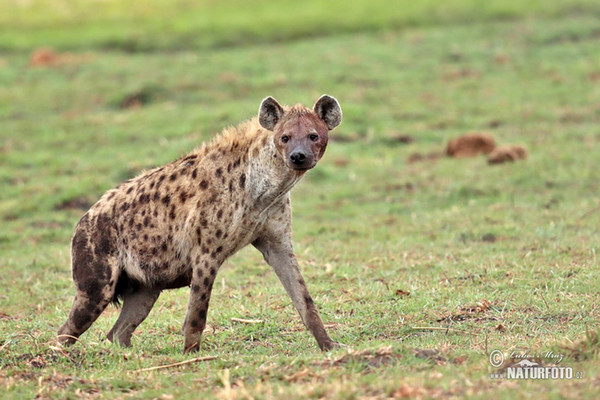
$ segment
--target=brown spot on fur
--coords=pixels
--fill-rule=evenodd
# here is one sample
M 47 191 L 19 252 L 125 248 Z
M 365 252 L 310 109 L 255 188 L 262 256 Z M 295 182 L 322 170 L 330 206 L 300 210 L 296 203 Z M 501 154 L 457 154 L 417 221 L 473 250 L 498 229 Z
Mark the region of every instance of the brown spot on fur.
M 216 169 L 215 173 L 216 177 L 221 177 L 222 173 L 222 167 L 221 169 L 220 167 Z
M 244 189 L 245 187 L 246 177 L 245 173 L 242 173 L 239 180 L 239 184 L 241 189 Z
M 186 192 L 181 192 L 179 196 L 179 198 L 182 204 L 185 203 L 188 197 L 188 193 Z
M 202 180 L 199 185 L 200 189 L 202 190 L 206 190 L 208 186 L 208 182 L 206 180 Z
M 148 194 L 142 194 L 139 198 L 140 205 L 141 204 L 147 204 L 150 200 L 150 195 Z

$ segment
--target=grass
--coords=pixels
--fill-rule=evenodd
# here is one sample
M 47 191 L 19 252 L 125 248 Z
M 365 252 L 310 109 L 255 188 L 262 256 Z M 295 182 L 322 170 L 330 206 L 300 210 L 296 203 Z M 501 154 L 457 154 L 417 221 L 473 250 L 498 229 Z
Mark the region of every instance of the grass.
M 384 0 L 332 1 L 305 0 L 301 2 L 281 1 L 274 5 L 272 1 L 262 0 L 245 1 L 241 0 L 216 1 L 202 0 L 192 2 L 185 0 L 155 0 L 133 4 L 118 0 L 69 1 L 51 0 L 8 0 L 0 4 L 0 49 L 11 51 L 50 45 L 64 49 L 86 50 L 92 47 L 130 51 L 165 51 L 282 42 L 297 38 L 316 37 L 361 31 L 377 31 L 443 23 L 455 23 L 477 21 L 510 20 L 526 16 L 555 17 L 567 14 L 600 14 L 600 8 L 594 0 L 533 0 L 526 3 L 516 0 L 489 0 L 484 3 L 472 0 L 461 0 L 441 3 L 435 0 L 403 1 L 392 7 Z
M 600 105 L 597 6 L 590 2 L 492 2 L 482 17 L 470 1 L 454 0 L 442 6 L 407 5 L 404 12 L 390 11 L 375 1 L 365 21 L 354 17 L 365 3 L 349 3 L 347 20 L 331 5 L 328 31 L 316 35 L 308 28 L 322 22 L 316 1 L 302 13 L 287 3 L 267 15 L 282 25 L 256 24 L 267 3 L 246 10 L 234 2 L 210 3 L 218 17 L 206 37 L 180 45 L 181 35 L 203 33 L 203 23 L 191 24 L 202 8 L 193 4 L 186 13 L 157 0 L 148 3 L 186 29 L 162 25 L 153 14 L 126 13 L 121 2 L 108 1 L 77 9 L 78 20 L 69 25 L 57 2 L 25 2 L 8 17 L 1 9 L 0 64 L 0 282 L 0 381 L 6 397 L 74 398 L 78 397 L 133 398 L 384 398 L 388 397 L 551 398 L 592 398 L 598 391 L 598 326 L 600 302 L 597 251 L 600 221 L 597 157 Z M 323 354 L 305 330 L 284 291 L 257 252 L 247 248 L 229 260 L 218 275 L 200 356 L 217 356 L 214 360 L 145 372 L 141 369 L 191 360 L 182 354 L 181 326 L 187 302 L 187 289 L 164 292 L 147 320 L 135 332 L 132 349 L 119 348 L 103 339 L 119 311 L 109 308 L 73 348 L 58 348 L 53 335 L 65 318 L 74 293 L 69 268 L 69 242 L 75 222 L 103 192 L 144 169 L 170 161 L 228 126 L 254 115 L 261 99 L 270 94 L 282 101 L 310 104 L 323 92 L 337 96 L 344 110 L 344 123 L 334 133 L 325 158 L 293 191 L 295 244 L 305 278 L 333 338 L 351 348 Z M 490 351 L 564 354 L 561 364 L 583 374 L 583 379 L 555 381 L 502 381 L 490 379 Z M 531 153 L 527 161 L 488 167 L 483 157 L 459 160 L 443 158 L 408 163 L 411 154 L 441 153 L 449 138 L 471 131 L 487 131 L 500 143 L 522 143 Z M 29 55 L 35 46 L 53 46 L 61 56 L 56 65 L 32 67 Z M 128 42 L 132 19 L 135 14 L 135 46 Z M 260 319 L 258 324 L 236 323 L 231 318 Z M 409 135 L 415 140 L 408 144 L 398 142 L 398 135 Z

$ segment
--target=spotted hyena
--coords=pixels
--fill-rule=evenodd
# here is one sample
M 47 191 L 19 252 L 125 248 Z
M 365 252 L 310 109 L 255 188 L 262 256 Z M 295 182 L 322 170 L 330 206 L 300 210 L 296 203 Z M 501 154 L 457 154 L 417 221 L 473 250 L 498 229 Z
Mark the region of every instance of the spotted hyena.
M 197 350 L 205 325 L 212 287 L 219 268 L 228 257 L 249 244 L 257 248 L 275 272 L 291 298 L 304 323 L 314 336 L 321 349 L 331 349 L 335 344 L 328 335 L 300 272 L 291 241 L 291 211 L 289 190 L 323 157 L 328 141 L 328 132 L 340 124 L 343 115 L 336 98 L 323 94 L 311 109 L 302 106 L 282 107 L 272 96 L 262 100 L 258 116 L 235 127 L 226 129 L 213 140 L 170 164 L 145 172 L 105 193 L 78 222 L 72 241 L 72 272 L 76 293 L 68 319 L 58 331 L 59 339 L 64 344 L 72 343 L 89 328 L 111 301 L 123 300 L 121 313 L 108 335 L 108 339 L 129 347 L 133 331 L 147 316 L 162 290 L 187 286 L 191 287 L 186 317 L 183 324 L 184 352 Z

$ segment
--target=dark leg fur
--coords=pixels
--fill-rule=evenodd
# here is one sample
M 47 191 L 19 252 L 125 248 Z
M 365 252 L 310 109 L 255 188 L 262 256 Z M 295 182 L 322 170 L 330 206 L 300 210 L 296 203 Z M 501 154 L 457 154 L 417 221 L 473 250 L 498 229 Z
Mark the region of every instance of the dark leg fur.
M 123 294 L 123 307 L 119 316 L 115 324 L 108 334 L 108 339 L 112 342 L 117 342 L 122 346 L 128 347 L 131 346 L 131 337 L 135 329 L 144 321 L 160 294 L 160 290 L 140 287 L 136 292 Z
M 78 290 L 75 298 L 73 302 L 71 310 L 67 320 L 58 331 L 58 338 L 59 342 L 66 345 L 74 343 L 79 336 L 85 332 L 104 310 L 111 300 L 112 296 L 110 285 L 103 286 L 105 293 L 110 293 L 99 299 L 90 298 L 87 292 Z
M 116 257 L 112 256 L 111 247 L 106 244 L 107 240 L 105 236 L 93 236 L 91 241 L 89 235 L 82 229 L 77 229 L 73 241 L 72 251 L 73 271 L 73 277 L 76 288 L 76 295 L 68 318 L 58 331 L 59 342 L 66 344 L 73 344 L 79 336 L 85 332 L 104 310 L 114 297 L 116 281 L 117 262 Z M 91 243 L 101 243 L 95 246 Z

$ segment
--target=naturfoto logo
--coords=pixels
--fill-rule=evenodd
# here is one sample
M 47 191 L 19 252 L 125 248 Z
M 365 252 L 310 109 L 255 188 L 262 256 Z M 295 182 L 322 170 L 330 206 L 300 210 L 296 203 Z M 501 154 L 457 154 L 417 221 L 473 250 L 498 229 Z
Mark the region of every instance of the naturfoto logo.
M 532 354 L 528 350 L 521 353 L 513 351 L 510 355 L 510 359 L 511 363 L 506 364 L 504 353 L 499 350 L 493 350 L 489 356 L 489 361 L 492 367 L 499 368 L 498 372 L 489 374 L 491 379 L 505 379 L 509 380 L 528 379 L 550 379 L 554 380 L 563 379 L 571 379 L 575 376 L 576 380 L 583 378 L 583 372 L 576 372 L 574 376 L 572 367 L 555 365 L 545 366 L 535 360 L 548 360 L 554 364 L 558 364 L 564 359 L 563 355 L 554 353 L 550 351 L 545 353 L 537 354 Z M 514 360 L 520 360 L 515 363 Z

